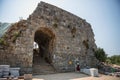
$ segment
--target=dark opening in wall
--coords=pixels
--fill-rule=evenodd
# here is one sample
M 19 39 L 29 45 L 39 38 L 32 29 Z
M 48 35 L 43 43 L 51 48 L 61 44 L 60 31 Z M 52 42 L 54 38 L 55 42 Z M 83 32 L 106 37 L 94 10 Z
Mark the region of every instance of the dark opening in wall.
M 52 57 L 51 57 L 54 41 L 53 41 L 55 37 L 55 35 L 50 31 L 48 30 L 50 29 L 45 28 L 41 28 L 35 32 L 34 41 L 38 44 L 38 48 L 33 50 L 34 54 L 33 55 L 33 64 L 41 64 L 42 62 L 51 63 L 52 63 Z

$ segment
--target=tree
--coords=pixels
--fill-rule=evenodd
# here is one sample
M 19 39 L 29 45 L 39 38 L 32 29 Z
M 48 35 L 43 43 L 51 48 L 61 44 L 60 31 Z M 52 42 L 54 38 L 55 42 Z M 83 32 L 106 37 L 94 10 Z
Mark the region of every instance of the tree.
M 95 52 L 95 56 L 99 61 L 104 62 L 105 62 L 107 58 L 107 53 L 106 55 L 104 49 L 100 48 L 98 48 Z
M 106 63 L 111 64 L 112 63 L 110 58 L 108 57 L 107 56 Z
M 114 55 L 110 57 L 110 58 L 112 64 L 116 64 L 120 65 L 120 55 Z

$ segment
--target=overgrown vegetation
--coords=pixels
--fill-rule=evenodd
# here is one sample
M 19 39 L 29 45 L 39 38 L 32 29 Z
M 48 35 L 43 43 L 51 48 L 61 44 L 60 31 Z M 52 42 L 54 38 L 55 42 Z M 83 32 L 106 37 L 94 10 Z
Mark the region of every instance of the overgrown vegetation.
M 4 38 L 0 38 L 0 45 L 6 45 L 6 42 L 5 42 Z
M 115 64 L 120 65 L 120 55 L 114 55 L 112 56 L 107 58 L 106 62 L 110 64 Z
M 26 30 L 27 26 L 26 28 L 27 23 L 26 25 L 26 20 L 21 20 L 17 23 L 11 24 L 11 26 L 5 34 L 4 32 L 4 34 L 0 39 L 0 46 L 7 47 L 8 47 L 12 44 L 10 43 L 13 42 L 13 44 L 20 35 L 22 31 L 23 29 L 23 31 Z
M 0 45 L 8 46 L 8 44 L 6 40 L 6 35 L 7 34 L 3 35 L 4 36 L 0 38 Z
M 120 65 L 120 55 L 114 55 L 110 57 L 107 57 L 107 55 L 104 50 L 105 49 L 99 48 L 95 51 L 95 57 L 101 62 L 105 62 L 109 64 L 115 64 Z
M 17 31 L 15 32 L 14 33 L 13 38 L 13 42 L 15 42 L 17 38 L 20 34 L 21 33 Z
M 98 48 L 95 52 L 95 57 L 101 62 L 105 62 L 107 58 L 107 54 L 105 52 L 103 48 Z

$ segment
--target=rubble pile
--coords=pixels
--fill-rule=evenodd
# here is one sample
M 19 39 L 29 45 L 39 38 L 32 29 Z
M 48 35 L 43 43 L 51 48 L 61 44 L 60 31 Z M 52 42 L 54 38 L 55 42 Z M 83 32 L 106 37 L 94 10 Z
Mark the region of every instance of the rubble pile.
M 107 75 L 113 76 L 120 77 L 120 66 L 115 67 L 104 63 L 99 63 L 98 65 L 99 73 L 101 73 Z

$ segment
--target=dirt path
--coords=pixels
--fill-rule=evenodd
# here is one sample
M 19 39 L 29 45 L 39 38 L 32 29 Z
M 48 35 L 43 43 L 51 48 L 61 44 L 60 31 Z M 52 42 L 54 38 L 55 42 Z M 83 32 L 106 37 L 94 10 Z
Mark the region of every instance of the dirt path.
M 99 77 L 93 77 L 80 73 L 79 73 L 75 72 L 77 73 L 73 72 L 71 73 L 59 73 L 55 74 L 43 75 L 39 75 L 33 76 L 33 80 L 120 80 L 120 78 L 109 76 L 103 75 L 99 75 Z

